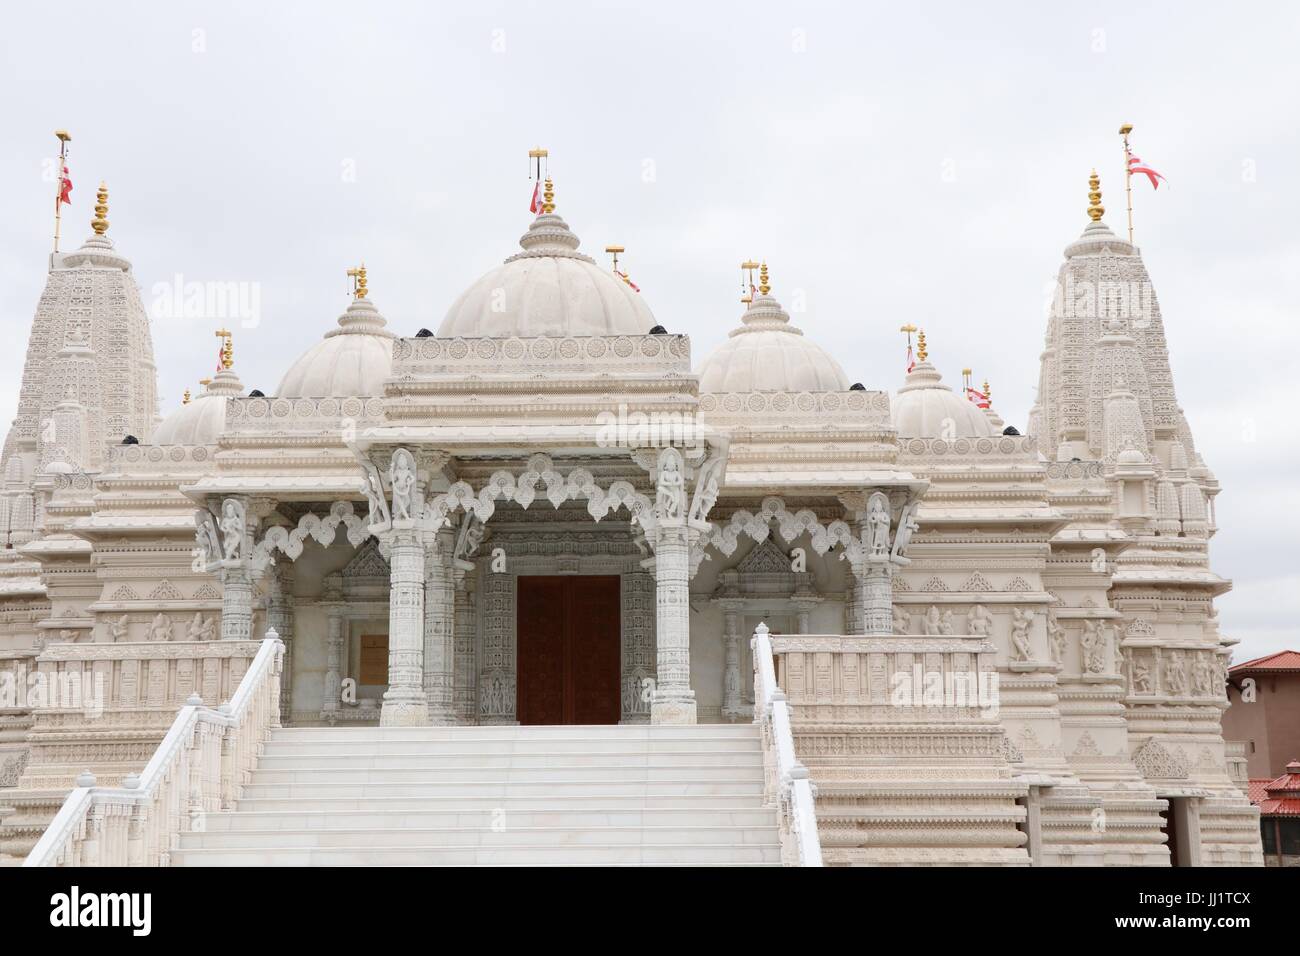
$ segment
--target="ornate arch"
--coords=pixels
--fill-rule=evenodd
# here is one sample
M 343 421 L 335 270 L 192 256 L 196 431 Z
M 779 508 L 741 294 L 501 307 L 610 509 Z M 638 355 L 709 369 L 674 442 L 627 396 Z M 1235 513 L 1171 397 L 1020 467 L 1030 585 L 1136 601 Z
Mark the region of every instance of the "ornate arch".
M 810 533 L 813 550 L 822 555 L 837 545 L 848 547 L 855 542 L 852 530 L 846 521 L 837 519 L 823 525 L 813 510 L 804 509 L 791 513 L 781 497 L 770 496 L 763 499 L 757 514 L 744 509 L 734 512 L 728 522 L 715 527 L 707 542 L 728 557 L 735 551 L 741 536 L 747 536 L 760 543 L 768 539 L 772 530 L 772 522 L 776 522 L 776 531 L 785 542 L 792 542 L 806 532 Z
M 296 527 L 290 529 L 280 526 L 270 527 L 253 551 L 252 563 L 255 570 L 261 570 L 273 561 L 273 552 L 278 549 L 293 561 L 301 555 L 305 541 L 309 536 L 323 546 L 328 546 L 334 541 L 339 525 L 344 525 L 347 530 L 347 540 L 356 548 L 372 534 L 363 518 L 355 514 L 352 503 L 347 500 L 333 503 L 327 516 L 322 518 L 312 512 L 301 517 Z

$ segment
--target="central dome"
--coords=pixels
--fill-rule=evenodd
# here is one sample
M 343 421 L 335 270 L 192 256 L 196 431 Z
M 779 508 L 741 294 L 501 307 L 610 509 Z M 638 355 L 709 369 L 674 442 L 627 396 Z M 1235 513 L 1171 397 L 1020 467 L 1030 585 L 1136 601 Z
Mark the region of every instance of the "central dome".
M 701 393 L 747 392 L 831 392 L 849 390 L 849 382 L 839 363 L 826 351 L 803 335 L 801 330 L 789 324 L 789 316 L 774 298 L 765 292 L 754 297 L 742 319 L 742 325 L 729 333 L 729 339 L 712 352 L 703 362 L 699 371 Z
M 384 382 L 390 374 L 393 333 L 385 329 L 386 321 L 367 297 L 353 299 L 346 312 L 338 320 L 338 327 L 327 332 L 323 340 L 312 347 L 293 364 L 283 378 L 276 395 L 283 398 L 369 397 L 382 395 Z
M 500 337 L 645 335 L 657 324 L 640 295 L 619 277 L 597 265 L 590 257 L 577 252 L 580 241 L 560 216 L 553 213 L 539 214 L 519 242 L 523 250 L 472 284 L 452 305 L 438 330 L 439 337 Z

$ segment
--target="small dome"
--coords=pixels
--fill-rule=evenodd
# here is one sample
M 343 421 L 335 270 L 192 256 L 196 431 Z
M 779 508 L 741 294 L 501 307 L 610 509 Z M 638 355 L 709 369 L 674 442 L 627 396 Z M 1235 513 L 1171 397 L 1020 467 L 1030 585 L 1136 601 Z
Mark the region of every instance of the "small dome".
M 284 376 L 276 395 L 282 398 L 368 397 L 382 395 L 384 382 L 390 375 L 393 334 L 385 329 L 386 322 L 368 298 L 357 298 L 338 320 L 339 328 L 329 331 L 323 340 L 301 356 Z
M 892 404 L 892 419 L 900 437 L 953 439 L 957 438 L 986 437 L 997 434 L 988 414 L 971 402 L 960 397 L 942 382 L 940 373 L 927 361 L 920 361 L 908 373 L 905 383 L 898 391 Z
M 513 256 L 472 284 L 452 305 L 437 332 L 440 337 L 466 337 L 647 335 L 657 323 L 642 298 L 628 283 L 577 251 L 580 241 L 558 214 L 540 213 L 519 242 L 524 251 Z
M 849 380 L 837 361 L 819 346 L 804 336 L 801 330 L 789 324 L 789 316 L 770 294 L 755 295 L 742 319 L 742 325 L 729 333 L 729 338 L 705 359 L 699 370 L 701 393 L 747 392 L 821 392 L 850 390 Z
M 184 404 L 167 416 L 155 430 L 149 441 L 156 445 L 204 445 L 216 443 L 225 426 L 226 398 L 241 395 L 242 385 L 234 370 L 226 368 L 216 374 L 204 392 L 188 404 Z

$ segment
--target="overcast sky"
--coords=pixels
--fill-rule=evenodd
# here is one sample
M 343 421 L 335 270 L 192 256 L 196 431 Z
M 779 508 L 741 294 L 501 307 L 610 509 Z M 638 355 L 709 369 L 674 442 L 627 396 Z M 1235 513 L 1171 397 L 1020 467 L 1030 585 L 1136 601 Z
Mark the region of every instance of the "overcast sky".
M 247 282 L 260 292 L 260 322 L 235 329 L 235 367 L 246 386 L 273 391 L 293 358 L 321 337 L 347 303 L 346 268 L 366 259 L 374 301 L 401 335 L 434 328 L 462 288 L 513 251 L 528 222 L 527 148 L 548 146 L 560 211 L 598 260 L 606 243 L 626 245 L 625 265 L 663 326 L 691 335 L 696 363 L 738 322 L 739 261 L 765 256 L 778 299 L 804 303 L 793 319 L 868 387 L 896 389 L 902 375 L 903 321 L 926 328 L 934 361 L 952 385 L 967 364 L 988 381 L 1006 422 L 1023 426 L 1037 383 L 1046 296 L 1066 245 L 1084 229 L 1088 170 L 1098 168 L 1111 228 L 1123 226 L 1121 122 L 1133 122 L 1135 150 L 1169 177 L 1169 190 L 1136 192 L 1136 233 L 1162 306 L 1178 393 L 1203 456 L 1222 482 L 1213 566 L 1237 585 L 1221 602 L 1223 631 L 1241 638 L 1237 661 L 1300 643 L 1300 490 L 1296 477 L 1300 264 L 1300 6 L 1293 3 L 878 4 L 555 3 L 502 4 L 31 3 L 6 8 L 0 89 L 5 147 L 0 154 L 0 321 L 0 422 L 13 419 L 30 320 L 42 287 L 51 237 L 53 129 L 72 131 L 73 203 L 64 220 L 65 250 L 87 235 L 95 184 L 109 182 L 111 237 L 133 263 L 148 306 L 159 282 Z M 215 321 L 159 317 L 153 331 L 164 415 L 213 367 Z

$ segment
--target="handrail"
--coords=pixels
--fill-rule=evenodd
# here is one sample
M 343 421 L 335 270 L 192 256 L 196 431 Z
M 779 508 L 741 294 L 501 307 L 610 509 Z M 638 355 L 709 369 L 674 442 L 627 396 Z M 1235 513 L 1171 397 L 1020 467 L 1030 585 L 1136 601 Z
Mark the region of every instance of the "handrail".
M 229 703 L 212 710 L 194 696 L 180 709 L 169 730 L 141 774 L 127 776 L 119 788 L 98 787 L 89 771 L 80 776 L 54 819 L 22 865 L 28 867 L 55 866 L 166 866 L 182 832 L 204 830 L 206 813 L 233 809 L 272 729 L 279 726 L 279 686 L 284 646 L 273 628 L 267 634 Z
M 776 681 L 772 644 L 766 623 L 759 623 L 751 642 L 755 687 L 755 722 L 759 724 L 763 743 L 765 776 L 765 795 L 768 802 L 778 808 L 783 860 L 787 865 L 817 867 L 823 865 L 815 811 L 816 790 L 805 767 L 799 762 L 795 753 L 788 701 Z

